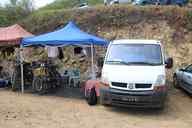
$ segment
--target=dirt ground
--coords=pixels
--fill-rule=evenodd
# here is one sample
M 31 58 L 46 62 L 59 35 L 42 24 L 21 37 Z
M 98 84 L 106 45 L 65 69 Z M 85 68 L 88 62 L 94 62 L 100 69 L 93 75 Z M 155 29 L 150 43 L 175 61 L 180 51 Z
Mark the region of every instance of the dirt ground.
M 192 98 L 183 91 L 172 89 L 169 93 L 167 104 L 163 111 L 155 110 L 136 110 L 132 109 L 118 108 L 106 107 L 99 105 L 92 107 L 88 105 L 79 92 L 80 91 L 75 89 L 71 90 L 65 89 L 65 91 L 61 89 L 58 94 L 47 95 L 45 96 L 40 96 L 33 94 L 25 94 L 23 95 L 17 92 L 12 92 L 5 89 L 0 89 L 0 128 L 192 128 Z

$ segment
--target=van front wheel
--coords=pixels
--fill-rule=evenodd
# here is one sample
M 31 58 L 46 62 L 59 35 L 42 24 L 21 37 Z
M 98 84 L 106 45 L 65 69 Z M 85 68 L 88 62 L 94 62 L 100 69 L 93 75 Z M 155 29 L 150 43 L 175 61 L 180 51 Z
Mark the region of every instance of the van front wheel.
M 89 105 L 96 105 L 97 103 L 97 98 L 95 88 L 92 88 L 90 92 L 88 92 L 87 101 Z

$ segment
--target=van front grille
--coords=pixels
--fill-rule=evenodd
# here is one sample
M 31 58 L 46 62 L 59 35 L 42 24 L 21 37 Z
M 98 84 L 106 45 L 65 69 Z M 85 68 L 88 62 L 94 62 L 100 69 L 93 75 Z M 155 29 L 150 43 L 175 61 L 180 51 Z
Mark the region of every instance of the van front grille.
M 151 84 L 138 83 L 134 84 L 133 83 L 133 89 L 132 87 L 133 90 L 134 88 L 137 89 L 142 89 L 151 88 L 152 86 L 152 84 Z M 112 82 L 112 86 L 116 87 L 127 88 L 129 87 L 130 84 L 131 86 L 132 84 L 131 84 L 116 82 Z
M 127 83 L 124 83 L 112 82 L 112 86 L 124 88 L 127 88 Z
M 135 88 L 151 88 L 152 84 L 135 84 Z

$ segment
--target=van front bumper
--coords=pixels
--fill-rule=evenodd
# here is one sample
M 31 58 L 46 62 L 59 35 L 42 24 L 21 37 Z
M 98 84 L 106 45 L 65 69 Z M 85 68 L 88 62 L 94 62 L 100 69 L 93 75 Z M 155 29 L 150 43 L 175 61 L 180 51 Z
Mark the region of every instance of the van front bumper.
M 164 104 L 166 98 L 167 92 L 163 92 L 145 91 L 133 91 L 121 90 L 109 88 L 100 88 L 100 103 L 104 105 L 118 106 L 123 107 L 131 107 L 151 108 L 161 108 L 165 105 Z

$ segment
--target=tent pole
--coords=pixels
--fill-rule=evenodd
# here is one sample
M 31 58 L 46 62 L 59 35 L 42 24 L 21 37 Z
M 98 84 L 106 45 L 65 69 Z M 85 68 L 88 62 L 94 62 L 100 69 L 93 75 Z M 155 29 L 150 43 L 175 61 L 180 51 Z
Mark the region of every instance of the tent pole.
M 24 92 L 24 80 L 23 67 L 23 48 L 21 44 L 20 46 L 20 61 L 21 75 L 21 90 L 23 94 Z
M 92 61 L 91 59 L 92 63 L 91 65 L 92 71 L 92 79 L 95 79 L 95 75 L 94 66 L 94 46 L 92 42 L 91 47 L 91 57 Z

